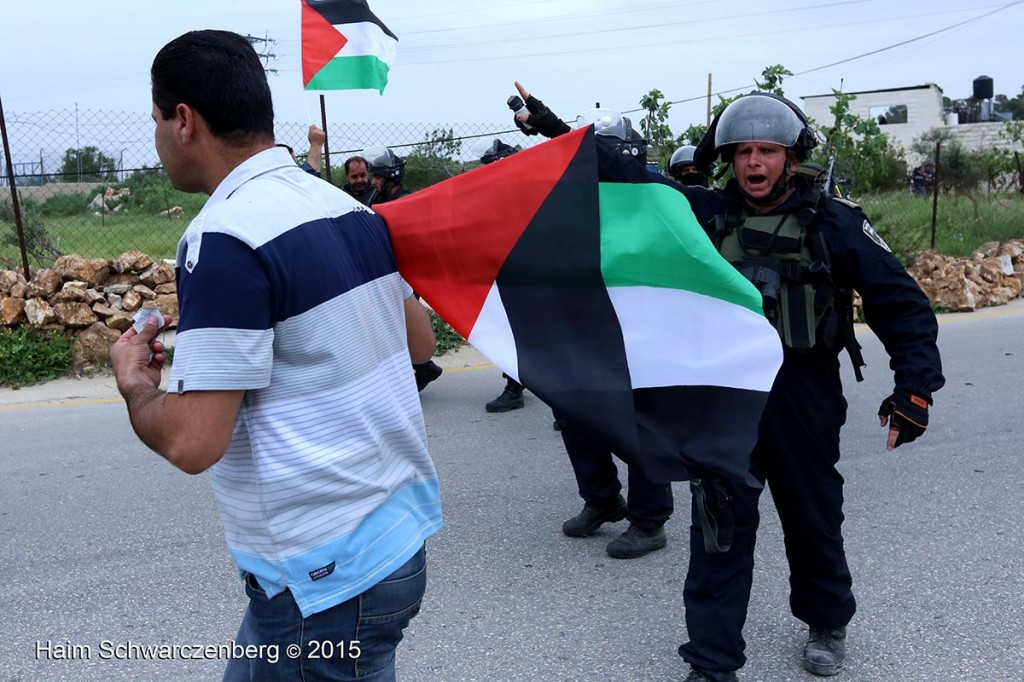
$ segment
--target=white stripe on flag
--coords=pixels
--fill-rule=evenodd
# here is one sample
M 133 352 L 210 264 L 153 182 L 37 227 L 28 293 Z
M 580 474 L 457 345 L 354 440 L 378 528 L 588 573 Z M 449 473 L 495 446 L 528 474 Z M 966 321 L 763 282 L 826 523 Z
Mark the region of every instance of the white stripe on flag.
M 647 287 L 613 287 L 608 290 L 622 329 L 633 388 L 706 385 L 728 387 L 766 392 L 770 390 L 782 361 L 782 346 L 778 333 L 764 317 L 745 308 L 719 299 L 684 290 Z
M 467 341 L 471 345 L 485 354 L 492 363 L 514 379 L 519 381 L 518 359 L 511 327 L 496 284 L 493 284 Z
M 350 24 L 339 24 L 334 27 L 349 40 L 335 58 L 359 56 L 375 56 L 389 66 L 394 63 L 397 50 L 397 41 L 382 31 L 378 25 L 372 23 L 363 22 Z

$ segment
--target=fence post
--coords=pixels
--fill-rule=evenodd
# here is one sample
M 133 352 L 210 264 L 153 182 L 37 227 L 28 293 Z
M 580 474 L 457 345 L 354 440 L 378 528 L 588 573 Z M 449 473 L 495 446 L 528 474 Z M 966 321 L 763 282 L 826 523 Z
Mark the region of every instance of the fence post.
M 2 105 L 2 99 L 0 99 L 0 132 L 5 158 L 11 196 L 12 206 L 24 272 L 25 280 L 32 280 L 28 261 L 22 217 L 10 150 L 5 118 Z
M 936 143 L 935 160 L 935 172 L 933 182 L 933 206 L 931 226 L 931 250 L 936 249 L 937 215 L 937 204 L 939 192 L 939 186 L 941 166 L 941 141 Z

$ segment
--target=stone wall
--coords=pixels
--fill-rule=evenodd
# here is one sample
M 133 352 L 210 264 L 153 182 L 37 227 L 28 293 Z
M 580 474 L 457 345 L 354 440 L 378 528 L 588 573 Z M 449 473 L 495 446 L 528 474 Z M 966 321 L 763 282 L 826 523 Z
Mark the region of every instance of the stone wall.
M 1024 286 L 1024 238 L 1003 243 L 993 242 L 984 245 L 967 258 L 954 259 L 929 250 L 921 254 L 910 271 L 934 305 L 955 312 L 966 312 L 989 306 L 1004 305 L 1013 299 L 1021 297 Z
M 7 327 L 26 325 L 40 329 L 64 328 L 75 335 L 75 367 L 80 370 L 107 364 L 110 345 L 131 326 L 135 311 L 142 307 L 157 307 L 164 316 L 170 316 L 174 328 L 178 315 L 174 266 L 166 261 L 153 259 L 138 251 L 129 251 L 114 259 L 86 259 L 77 255 L 60 256 L 51 267 L 33 272 L 31 281 L 26 281 L 21 271 L 0 271 L 0 324 Z
M 109 359 L 109 346 L 131 325 L 135 311 L 144 306 L 157 307 L 164 316 L 172 317 L 170 328 L 177 326 L 178 310 L 174 267 L 169 261 L 153 259 L 138 251 L 129 251 L 114 259 L 86 259 L 76 255 L 60 256 L 51 268 L 36 271 L 28 282 L 19 271 L 0 271 L 0 324 L 7 327 L 26 325 L 40 329 L 63 328 L 75 334 L 75 367 L 80 370 L 105 365 Z M 930 250 L 922 253 L 909 271 L 932 302 L 939 308 L 956 312 L 972 311 L 982 307 L 1002 305 L 1024 293 L 1024 238 L 1000 244 L 996 242 L 985 244 L 968 258 L 954 259 Z

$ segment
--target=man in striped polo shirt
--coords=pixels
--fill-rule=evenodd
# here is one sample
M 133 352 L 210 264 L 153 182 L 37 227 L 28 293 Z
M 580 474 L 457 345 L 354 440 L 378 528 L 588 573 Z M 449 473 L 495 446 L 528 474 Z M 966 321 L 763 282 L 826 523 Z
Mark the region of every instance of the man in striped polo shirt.
M 180 317 L 169 390 L 158 390 L 166 349 L 156 340 L 157 322 L 126 332 L 111 350 L 118 387 L 125 399 L 133 427 L 142 441 L 183 471 L 195 474 L 209 469 L 230 551 L 240 570 L 250 600 L 236 643 L 260 654 L 228 662 L 225 680 L 331 679 L 394 680 L 394 651 L 409 620 L 417 614 L 425 587 L 424 540 L 441 527 L 438 480 L 427 450 L 423 417 L 409 363 L 429 360 L 435 347 L 429 316 L 399 275 L 383 220 L 340 190 L 309 176 L 293 163 L 286 150 L 274 147 L 272 101 L 262 64 L 245 38 L 225 31 L 195 31 L 171 41 L 157 55 L 151 69 L 156 148 L 172 185 L 183 191 L 208 193 L 211 197 L 179 242 L 177 260 Z

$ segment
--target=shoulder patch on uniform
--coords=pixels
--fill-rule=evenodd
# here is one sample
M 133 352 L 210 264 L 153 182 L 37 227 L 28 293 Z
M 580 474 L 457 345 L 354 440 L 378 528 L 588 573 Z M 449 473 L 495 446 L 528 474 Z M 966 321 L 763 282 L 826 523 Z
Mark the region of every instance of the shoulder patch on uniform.
M 846 206 L 853 209 L 861 209 L 860 205 L 854 202 L 844 198 L 836 197 L 832 197 L 833 200 Z
M 871 240 L 887 251 L 891 253 L 891 250 L 884 240 L 873 227 L 868 220 L 864 219 L 862 227 L 864 234 L 868 236 Z

